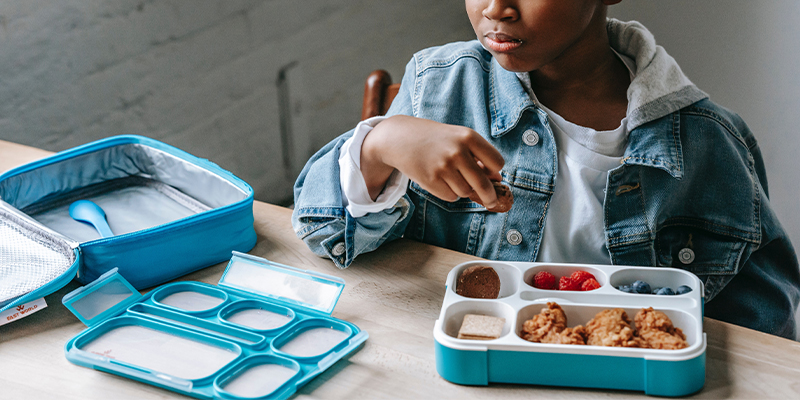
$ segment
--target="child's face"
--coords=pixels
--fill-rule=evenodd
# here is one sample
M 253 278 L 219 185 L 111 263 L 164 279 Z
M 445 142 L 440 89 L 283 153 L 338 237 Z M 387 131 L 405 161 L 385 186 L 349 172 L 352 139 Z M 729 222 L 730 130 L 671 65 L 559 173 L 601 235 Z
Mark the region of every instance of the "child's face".
M 485 48 L 489 50 L 503 68 L 516 72 L 526 72 L 536 70 L 548 64 L 581 42 L 592 41 L 597 34 L 598 21 L 602 18 L 601 34 L 605 29 L 605 3 L 612 2 L 600 0 L 465 0 L 466 8 L 470 21 L 477 36 Z

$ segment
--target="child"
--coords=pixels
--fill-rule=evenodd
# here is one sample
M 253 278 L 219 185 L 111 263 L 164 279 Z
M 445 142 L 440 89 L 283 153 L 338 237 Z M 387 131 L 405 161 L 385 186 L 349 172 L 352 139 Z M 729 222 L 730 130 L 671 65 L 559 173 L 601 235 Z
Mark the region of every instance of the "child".
M 795 252 L 769 204 L 764 166 L 756 140 L 739 116 L 711 102 L 684 74 L 641 24 L 606 19 L 607 7 L 622 0 L 466 0 L 466 11 L 479 40 L 426 49 L 416 54 L 407 66 L 400 90 L 385 117 L 370 118 L 320 150 L 308 163 L 295 183 L 294 231 L 318 255 L 330 257 L 339 268 L 347 267 L 356 256 L 402 236 L 490 259 L 527 261 L 617 264 L 683 268 L 696 274 L 705 284 L 706 316 L 789 338 L 796 337 L 794 317 L 800 297 L 800 273 Z M 497 201 L 492 182 L 501 180 L 510 187 L 516 200 L 508 213 L 487 212 Z

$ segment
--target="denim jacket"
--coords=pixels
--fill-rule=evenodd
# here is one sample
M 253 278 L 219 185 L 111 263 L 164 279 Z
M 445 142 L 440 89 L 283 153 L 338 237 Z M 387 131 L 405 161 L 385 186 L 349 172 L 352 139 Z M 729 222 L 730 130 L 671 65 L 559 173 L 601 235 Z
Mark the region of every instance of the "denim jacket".
M 628 146 L 620 165 L 608 172 L 604 205 L 606 242 L 612 264 L 683 268 L 697 275 L 705 285 L 706 316 L 786 337 L 795 337 L 794 315 L 800 296 L 800 273 L 795 252 L 770 205 L 764 164 L 755 138 L 739 116 L 709 101 L 706 95 L 685 78 L 674 62 L 641 26 L 608 21 L 612 47 L 634 59 L 640 67 L 628 92 Z M 295 203 L 292 220 L 295 232 L 316 254 L 331 258 L 340 269 L 349 266 L 357 255 L 374 250 L 384 242 L 404 237 L 489 259 L 523 261 L 536 260 L 548 206 L 554 188 L 558 161 L 554 138 L 545 112 L 534 104 L 515 73 L 504 70 L 476 40 L 422 50 L 409 62 L 398 94 L 387 115 L 404 114 L 472 128 L 494 145 L 506 159 L 501 175 L 514 194 L 515 204 L 509 213 L 491 213 L 466 197 L 453 202 L 441 201 L 412 181 L 405 196 L 389 209 L 354 219 L 342 205 L 338 163 L 339 149 L 352 130 L 326 145 L 310 159 L 294 185 Z M 522 140 L 532 132 L 538 135 L 539 141 Z

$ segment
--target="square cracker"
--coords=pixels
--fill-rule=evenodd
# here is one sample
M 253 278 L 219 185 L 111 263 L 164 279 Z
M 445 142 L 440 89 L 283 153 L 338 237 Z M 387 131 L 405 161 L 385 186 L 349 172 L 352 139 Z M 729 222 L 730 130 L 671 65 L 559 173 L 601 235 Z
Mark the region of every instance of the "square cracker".
M 458 333 L 458 339 L 479 340 L 490 340 L 500 338 L 506 319 L 502 318 L 483 315 L 468 314 L 465 315 L 460 329 Z

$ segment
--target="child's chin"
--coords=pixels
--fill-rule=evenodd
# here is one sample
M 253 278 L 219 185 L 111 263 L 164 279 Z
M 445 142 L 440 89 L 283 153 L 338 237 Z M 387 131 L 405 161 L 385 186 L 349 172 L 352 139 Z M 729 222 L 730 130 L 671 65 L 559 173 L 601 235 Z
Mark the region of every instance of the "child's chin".
M 515 57 L 511 57 L 506 55 L 501 54 L 499 55 L 495 55 L 496 61 L 497 59 L 499 65 L 504 69 L 508 71 L 517 73 L 522 72 L 528 72 L 537 68 L 528 62 L 524 62 Z

